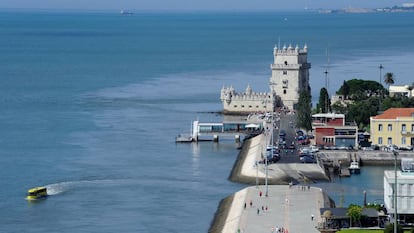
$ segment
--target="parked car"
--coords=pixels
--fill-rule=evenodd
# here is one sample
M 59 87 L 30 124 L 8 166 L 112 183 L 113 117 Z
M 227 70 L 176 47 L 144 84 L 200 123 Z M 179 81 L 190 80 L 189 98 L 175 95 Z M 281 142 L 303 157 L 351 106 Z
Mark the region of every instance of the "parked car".
M 400 150 L 407 151 L 412 151 L 413 150 L 413 146 L 406 145 L 408 146 L 403 146 L 399 147 Z
M 300 159 L 302 163 L 316 163 L 316 160 L 314 156 L 312 155 L 304 155 L 306 156 L 301 156 Z

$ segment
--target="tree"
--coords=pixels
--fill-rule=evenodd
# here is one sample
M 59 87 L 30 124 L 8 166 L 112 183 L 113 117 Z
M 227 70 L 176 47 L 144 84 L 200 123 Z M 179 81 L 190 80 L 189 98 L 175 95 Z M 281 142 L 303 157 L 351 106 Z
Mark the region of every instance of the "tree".
M 310 92 L 306 91 L 302 91 L 299 96 L 297 111 L 297 116 L 298 126 L 306 130 L 310 130 L 312 129 L 311 120 L 311 97 Z
M 354 100 L 364 100 L 369 98 L 372 96 L 377 95 L 377 96 L 384 92 L 384 87 L 379 83 L 375 81 L 370 80 L 352 79 L 345 82 L 344 83 L 337 92 L 337 94 L 346 95 L 347 95 L 347 99 Z
M 389 224 L 385 227 L 384 232 L 385 233 L 393 233 L 394 231 L 394 224 L 392 223 L 390 224 Z M 403 233 L 404 231 L 402 227 L 400 226 L 402 225 L 397 224 L 397 233 Z
M 350 204 L 347 210 L 347 215 L 350 217 L 351 221 L 351 225 L 354 226 L 356 224 L 360 225 L 360 221 L 362 217 L 362 207 L 358 205 L 352 204 Z
M 390 85 L 394 84 L 394 74 L 390 72 L 387 72 L 384 76 L 384 82 L 387 84 L 388 88 L 388 92 L 389 90 Z
M 413 83 L 407 87 L 408 92 L 409 90 L 408 97 L 411 97 L 409 98 L 413 97 L 412 92 L 412 91 L 414 88 L 414 83 Z
M 349 93 L 350 90 L 349 89 L 348 83 L 344 80 L 342 87 L 342 93 L 344 97 L 345 101 L 348 97 Z
M 322 89 L 321 87 L 319 98 L 319 102 L 317 106 L 317 112 L 325 113 L 330 112 L 331 112 L 331 104 L 329 96 L 327 89 L 323 87 Z

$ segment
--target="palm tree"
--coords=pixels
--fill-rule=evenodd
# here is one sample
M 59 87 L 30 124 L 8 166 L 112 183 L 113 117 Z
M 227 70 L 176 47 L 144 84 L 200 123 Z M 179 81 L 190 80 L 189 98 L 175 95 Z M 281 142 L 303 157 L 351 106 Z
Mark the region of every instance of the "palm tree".
M 384 80 L 385 84 L 389 85 L 388 86 L 388 92 L 389 90 L 390 85 L 394 84 L 394 74 L 390 72 L 386 73 L 384 76 Z
M 414 83 L 413 83 L 407 87 L 408 91 L 409 91 L 408 96 L 409 97 L 413 97 L 412 92 L 412 91 L 414 88 Z

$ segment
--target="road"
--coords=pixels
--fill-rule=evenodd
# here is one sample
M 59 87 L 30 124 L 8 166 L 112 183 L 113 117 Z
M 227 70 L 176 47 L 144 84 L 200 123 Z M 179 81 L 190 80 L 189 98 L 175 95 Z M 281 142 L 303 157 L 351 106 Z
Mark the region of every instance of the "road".
M 296 145 L 296 139 L 295 141 L 296 133 L 296 115 L 290 113 L 286 114 L 282 112 L 279 117 L 275 117 L 274 128 L 274 135 L 273 140 L 275 145 L 279 146 L 281 159 L 277 163 L 301 163 L 300 159 L 298 154 L 300 146 Z M 286 147 L 290 145 L 295 145 L 295 149 L 283 149 L 283 145 L 279 144 L 280 132 L 285 132 L 286 136 L 285 137 Z

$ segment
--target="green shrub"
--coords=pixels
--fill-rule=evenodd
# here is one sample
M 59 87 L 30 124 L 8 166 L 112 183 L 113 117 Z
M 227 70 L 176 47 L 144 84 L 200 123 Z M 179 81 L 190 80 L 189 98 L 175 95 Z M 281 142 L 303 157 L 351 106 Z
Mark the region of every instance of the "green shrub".
M 394 224 L 392 223 L 390 224 L 389 224 L 385 227 L 384 232 L 385 233 L 393 233 L 394 231 Z M 402 233 L 404 232 L 402 227 L 400 226 L 402 225 L 397 225 L 397 233 Z

